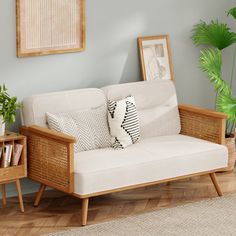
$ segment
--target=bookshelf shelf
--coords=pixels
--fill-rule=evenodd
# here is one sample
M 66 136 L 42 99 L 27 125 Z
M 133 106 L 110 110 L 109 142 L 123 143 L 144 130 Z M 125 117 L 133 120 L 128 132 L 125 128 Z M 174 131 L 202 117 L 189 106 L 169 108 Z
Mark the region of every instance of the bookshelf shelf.
M 5 205 L 7 201 L 6 200 L 6 184 L 14 182 L 16 183 L 16 187 L 17 189 L 20 206 L 21 211 L 24 212 L 24 208 L 22 196 L 20 183 L 20 179 L 26 177 L 27 175 L 27 168 L 26 149 L 27 151 L 26 144 L 26 137 L 22 135 L 10 132 L 6 132 L 6 135 L 0 137 L 0 152 L 1 156 L 0 161 L 0 183 L 2 191 L 2 199 L 3 205 Z M 16 152 L 18 147 L 16 146 L 20 146 L 22 150 L 18 153 L 21 153 L 19 154 Z M 10 146 L 11 151 L 5 151 L 7 150 L 7 146 L 9 147 Z M 5 161 L 8 160 L 7 162 Z

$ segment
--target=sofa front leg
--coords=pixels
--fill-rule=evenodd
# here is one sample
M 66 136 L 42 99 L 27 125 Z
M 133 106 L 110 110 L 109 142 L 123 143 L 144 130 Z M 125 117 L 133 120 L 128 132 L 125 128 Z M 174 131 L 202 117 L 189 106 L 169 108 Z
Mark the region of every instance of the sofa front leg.
M 34 206 L 37 207 L 38 206 L 43 195 L 46 188 L 46 185 L 42 184 L 41 184 L 38 192 L 36 196 L 35 203 L 34 201 Z
M 215 173 L 211 173 L 210 176 L 212 181 L 217 193 L 218 193 L 218 196 L 222 196 L 223 194 L 221 189 L 217 180 L 216 174 Z
M 82 199 L 82 226 L 86 226 L 87 222 L 88 211 L 89 199 L 90 198 L 86 198 Z

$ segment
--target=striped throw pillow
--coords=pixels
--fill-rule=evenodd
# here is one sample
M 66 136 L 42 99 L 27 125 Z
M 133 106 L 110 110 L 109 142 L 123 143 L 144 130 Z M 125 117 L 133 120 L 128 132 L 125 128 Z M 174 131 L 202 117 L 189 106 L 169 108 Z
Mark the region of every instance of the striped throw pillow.
M 134 97 L 130 96 L 120 101 L 113 101 L 109 100 L 108 103 L 108 120 L 110 131 L 110 133 L 112 137 L 112 145 L 114 149 L 123 149 L 128 146 L 135 143 L 140 140 L 140 128 L 138 116 L 135 102 Z

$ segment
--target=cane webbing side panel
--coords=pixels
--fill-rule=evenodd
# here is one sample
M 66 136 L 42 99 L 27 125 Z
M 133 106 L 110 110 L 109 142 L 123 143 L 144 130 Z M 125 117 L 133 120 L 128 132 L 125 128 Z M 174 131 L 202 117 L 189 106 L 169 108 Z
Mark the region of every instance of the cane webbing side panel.
M 205 109 L 201 111 L 200 109 L 193 110 L 187 109 L 186 110 L 184 106 L 179 106 L 179 110 L 181 122 L 181 134 L 190 136 L 198 138 L 219 144 L 225 144 L 225 118 L 219 117 L 217 112 L 215 116 L 214 115 L 210 110 L 208 114 Z
M 73 143 L 69 142 L 64 142 L 55 138 L 57 137 L 47 137 L 41 134 L 30 132 L 32 131 L 28 131 L 24 134 L 26 134 L 28 138 L 28 177 L 33 180 L 46 185 L 68 193 L 72 193 L 74 188 L 73 169 L 74 158 Z

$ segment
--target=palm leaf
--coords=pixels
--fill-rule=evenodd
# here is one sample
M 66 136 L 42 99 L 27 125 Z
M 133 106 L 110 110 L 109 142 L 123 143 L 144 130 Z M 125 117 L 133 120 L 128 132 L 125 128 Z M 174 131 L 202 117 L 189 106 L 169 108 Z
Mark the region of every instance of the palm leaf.
M 217 110 L 224 113 L 228 115 L 228 120 L 234 123 L 236 122 L 236 98 L 234 98 L 231 96 L 227 96 L 223 94 L 220 94 L 217 99 Z
M 233 95 L 232 94 L 231 90 L 228 84 L 223 80 L 222 79 L 222 74 L 221 70 L 222 66 L 222 55 L 220 50 L 218 49 L 213 49 L 209 48 L 202 51 L 201 50 L 200 61 L 200 67 L 202 71 L 207 73 L 208 75 L 209 80 L 214 84 L 215 89 L 218 93 L 225 92 L 223 93 L 229 95 Z
M 228 15 L 230 15 L 234 17 L 236 20 L 236 7 L 232 8 L 231 8 L 228 13 Z
M 232 92 L 230 87 L 222 78 L 221 67 L 222 69 L 222 55 L 220 50 L 218 49 L 209 49 L 211 48 L 201 51 L 200 62 L 200 67 L 202 71 L 207 73 L 209 78 L 210 82 L 214 84 L 215 89 L 219 95 L 217 99 L 217 110 L 218 110 L 228 115 L 228 119 L 233 122 L 235 123 L 236 121 L 236 98 L 233 97 Z
M 216 21 L 211 21 L 211 23 L 209 24 L 205 23 L 207 22 L 202 21 L 194 26 L 193 31 L 192 39 L 194 44 L 197 45 L 209 45 L 221 50 L 235 43 L 236 43 L 236 34 L 230 30 L 230 28 L 226 25 L 228 24 L 219 23 L 217 19 Z

